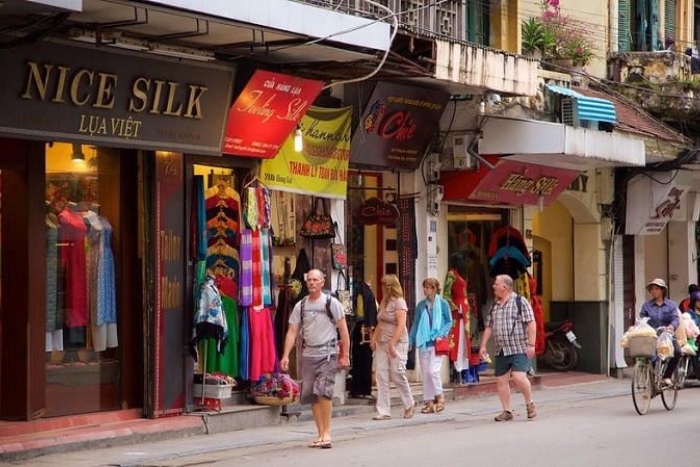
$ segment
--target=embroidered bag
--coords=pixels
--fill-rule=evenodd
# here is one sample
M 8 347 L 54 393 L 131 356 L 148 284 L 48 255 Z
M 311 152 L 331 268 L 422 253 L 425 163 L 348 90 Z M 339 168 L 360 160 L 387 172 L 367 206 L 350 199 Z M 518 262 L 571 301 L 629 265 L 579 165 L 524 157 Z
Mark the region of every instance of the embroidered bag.
M 341 270 L 338 274 L 336 291 L 335 294 L 336 297 L 341 304 L 343 308 L 345 315 L 353 315 L 352 299 L 351 295 L 350 290 L 347 289 L 347 278 L 344 271 Z M 341 277 L 343 278 L 344 284 L 341 290 L 340 281 Z
M 335 230 L 338 237 L 341 241 L 331 243 L 331 253 L 332 265 L 333 269 L 340 270 L 344 270 L 347 266 L 347 261 L 345 245 L 343 244 L 339 234 L 338 235 L 337 223 L 335 223 Z
M 322 198 L 315 198 L 315 202 L 312 201 L 313 207 L 312 213 L 307 216 L 300 231 L 300 236 L 313 239 L 320 239 L 335 238 L 335 233 L 334 223 L 332 220 L 331 216 L 327 213 L 325 204 Z

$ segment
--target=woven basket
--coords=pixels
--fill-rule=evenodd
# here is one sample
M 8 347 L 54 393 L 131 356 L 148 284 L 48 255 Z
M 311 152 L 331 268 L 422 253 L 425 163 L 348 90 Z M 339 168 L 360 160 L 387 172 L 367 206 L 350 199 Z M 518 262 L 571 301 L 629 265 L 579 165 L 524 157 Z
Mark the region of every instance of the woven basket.
M 657 338 L 652 336 L 631 336 L 629 339 L 629 356 L 633 358 L 642 357 L 652 357 L 655 353 L 657 342 Z
M 279 406 L 292 404 L 295 400 L 293 396 L 289 396 L 285 398 L 281 398 L 273 396 L 255 396 L 254 399 L 256 403 L 262 405 L 275 406 Z

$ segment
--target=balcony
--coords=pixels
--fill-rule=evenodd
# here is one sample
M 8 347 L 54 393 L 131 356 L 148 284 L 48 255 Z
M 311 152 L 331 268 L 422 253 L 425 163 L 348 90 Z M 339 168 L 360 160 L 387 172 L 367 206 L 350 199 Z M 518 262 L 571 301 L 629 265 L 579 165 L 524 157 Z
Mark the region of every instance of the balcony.
M 688 122 L 696 122 L 700 117 L 700 100 L 696 97 L 700 91 L 700 61 L 685 54 L 671 51 L 658 51 L 656 52 L 628 52 L 612 55 L 608 61 L 609 76 L 619 84 L 615 86 L 616 90 L 636 102 L 645 110 L 654 116 L 690 135 L 700 135 L 700 127 L 696 128 L 689 127 Z

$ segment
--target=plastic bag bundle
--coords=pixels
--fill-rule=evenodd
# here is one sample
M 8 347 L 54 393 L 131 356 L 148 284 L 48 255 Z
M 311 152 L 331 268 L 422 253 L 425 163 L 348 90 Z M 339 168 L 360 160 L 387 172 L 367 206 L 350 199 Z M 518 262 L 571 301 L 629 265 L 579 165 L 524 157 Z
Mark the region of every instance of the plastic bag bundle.
M 627 348 L 629 345 L 629 339 L 635 337 L 656 337 L 657 335 L 656 330 L 648 324 L 648 318 L 642 318 L 637 320 L 636 324 L 628 329 L 628 330 L 623 336 L 621 340 L 620 344 L 622 348 Z
M 672 332 L 664 331 L 659 337 L 657 341 L 657 354 L 659 358 L 664 359 L 670 358 L 674 356 L 673 336 Z

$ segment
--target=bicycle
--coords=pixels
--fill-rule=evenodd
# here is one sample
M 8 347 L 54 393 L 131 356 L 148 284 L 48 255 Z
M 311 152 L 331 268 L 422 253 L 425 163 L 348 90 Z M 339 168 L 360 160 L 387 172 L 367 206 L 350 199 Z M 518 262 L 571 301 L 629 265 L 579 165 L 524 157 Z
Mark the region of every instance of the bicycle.
M 677 367 L 672 376 L 672 385 L 667 385 L 663 383 L 663 375 L 669 364 L 670 358 L 659 358 L 652 356 L 645 355 L 643 356 L 635 356 L 636 361 L 631 385 L 633 402 L 636 412 L 640 415 L 646 414 L 654 397 L 661 395 L 662 403 L 667 411 L 673 410 L 676 406 L 679 387 L 679 378 L 686 379 L 679 372 L 680 365 Z

